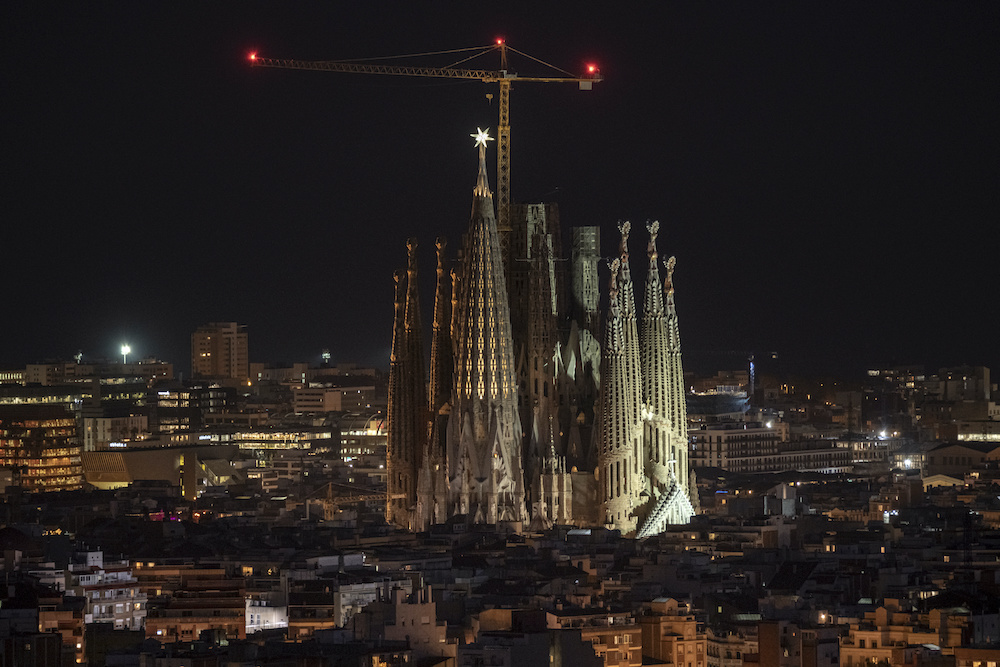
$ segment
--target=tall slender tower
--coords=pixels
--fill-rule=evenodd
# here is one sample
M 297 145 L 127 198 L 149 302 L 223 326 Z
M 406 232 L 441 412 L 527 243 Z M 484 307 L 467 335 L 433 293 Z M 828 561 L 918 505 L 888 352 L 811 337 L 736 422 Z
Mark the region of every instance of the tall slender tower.
M 633 282 L 631 276 L 628 246 L 631 225 L 628 220 L 618 224 L 621 235 L 620 250 L 620 270 L 617 284 L 621 309 L 626 374 L 634 388 L 628 406 L 633 423 L 638 432 L 641 418 L 641 406 L 643 401 L 638 329 Z M 642 435 L 637 432 L 633 437 L 637 439 Z
M 596 465 L 596 453 L 594 447 L 595 408 L 599 395 L 601 364 L 599 290 L 598 265 L 600 258 L 599 227 L 572 227 L 571 274 L 572 303 L 567 335 L 562 348 L 562 376 L 560 380 L 560 423 L 565 430 L 564 450 L 567 468 L 593 471 Z
M 524 443 L 524 465 L 529 507 L 533 515 L 550 510 L 552 504 L 542 499 L 542 471 L 560 470 L 561 441 L 556 392 L 556 381 L 560 370 L 556 364 L 562 360 L 557 356 L 556 315 L 553 295 L 551 235 L 539 232 L 534 234 L 529 276 L 527 334 L 519 358 L 519 379 L 523 383 L 521 413 L 523 432 L 527 434 Z
M 408 267 L 404 276 L 397 271 L 396 310 L 390 368 L 389 427 L 387 449 L 387 521 L 406 528 L 413 527 L 413 511 L 416 506 L 417 476 L 426 447 L 428 432 L 428 417 L 418 285 L 415 238 L 407 241 Z
M 639 468 L 640 449 L 637 434 L 637 424 L 633 415 L 634 394 L 639 389 L 630 369 L 625 331 L 626 321 L 622 315 L 624 298 L 619 284 L 621 261 L 616 258 L 612 263 L 609 290 L 609 303 L 601 372 L 602 380 L 599 403 L 599 437 L 598 472 L 604 524 L 620 529 L 625 534 L 633 533 L 637 525 L 636 511 L 640 503 L 643 484 L 636 472 Z
M 447 423 L 451 409 L 453 369 L 452 312 L 452 297 L 453 278 L 448 269 L 448 263 L 445 257 L 446 240 L 440 236 L 436 240 L 437 257 L 436 284 L 432 330 L 431 359 L 429 393 L 429 436 L 426 450 L 418 473 L 417 494 L 417 517 L 414 525 L 422 531 L 435 523 L 441 523 L 447 518 L 448 500 L 447 473 Z
M 649 261 L 644 293 L 641 341 L 641 357 L 644 401 L 643 406 L 645 448 L 643 460 L 652 491 L 659 493 L 670 480 L 670 468 L 676 461 L 675 448 L 677 443 L 670 441 L 673 430 L 668 414 L 667 402 L 669 375 L 667 354 L 668 340 L 667 319 L 664 306 L 663 291 L 659 275 L 656 242 L 659 225 L 657 221 L 646 223 L 650 236 L 647 252 Z
M 647 279 L 643 334 L 643 372 L 648 394 L 644 411 L 645 459 L 652 492 L 651 500 L 637 534 L 640 538 L 661 533 L 667 525 L 688 523 L 694 513 L 690 494 L 697 492 L 691 487 L 688 465 L 687 421 L 678 322 L 674 305 L 672 276 L 676 258 L 672 257 L 666 262 L 667 276 L 661 292 L 657 262 L 656 240 L 658 222 L 648 224 L 650 235 L 649 251 L 650 269 Z
M 455 387 L 448 429 L 448 457 L 452 504 L 451 513 L 470 515 L 474 522 L 523 521 L 527 519 L 515 372 L 506 279 L 497 230 L 493 199 L 488 183 L 485 158 L 487 134 L 481 131 L 475 136 L 479 152 L 479 172 L 475 189 L 470 225 L 463 254 L 455 330 Z

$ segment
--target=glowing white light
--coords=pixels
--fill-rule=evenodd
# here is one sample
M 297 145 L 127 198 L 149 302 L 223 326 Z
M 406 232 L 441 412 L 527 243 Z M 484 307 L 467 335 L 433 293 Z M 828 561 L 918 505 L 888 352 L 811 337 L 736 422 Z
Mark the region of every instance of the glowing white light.
M 127 344 L 123 344 L 120 349 L 121 353 L 123 357 L 123 364 L 127 364 L 127 356 L 131 351 L 131 347 Z
M 489 130 L 483 130 L 477 127 L 477 133 L 471 134 L 469 135 L 476 140 L 475 147 L 479 147 L 481 145 L 485 146 L 487 141 L 495 140 L 487 134 Z

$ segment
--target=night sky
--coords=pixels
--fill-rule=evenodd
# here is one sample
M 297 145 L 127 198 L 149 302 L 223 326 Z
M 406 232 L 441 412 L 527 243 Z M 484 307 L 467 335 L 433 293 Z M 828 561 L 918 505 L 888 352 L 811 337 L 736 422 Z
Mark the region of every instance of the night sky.
M 419 238 L 425 282 L 431 284 L 434 236 L 447 235 L 453 251 L 468 222 L 477 164 L 470 132 L 498 124 L 494 88 L 482 83 L 249 68 L 246 54 L 315 60 L 417 53 L 489 44 L 500 35 L 519 50 L 574 72 L 595 61 L 606 80 L 584 93 L 571 84 L 515 84 L 511 99 L 513 199 L 559 201 L 563 226 L 604 225 L 605 254 L 612 254 L 617 220 L 632 220 L 636 280 L 643 279 L 646 219 L 661 220 L 660 253 L 677 255 L 677 300 L 686 359 L 738 366 L 744 354 L 777 351 L 790 369 L 851 372 L 887 363 L 1000 365 L 998 345 L 998 108 L 1000 4 L 988 2 L 703 2 L 656 4 L 656 12 L 614 10 L 611 3 L 490 3 L 238 2 L 4 3 L 0 13 L 3 84 L 3 305 L 0 363 L 7 368 L 52 358 L 113 357 L 127 339 L 135 357 L 156 356 L 188 370 L 190 332 L 210 320 L 248 324 L 253 361 L 317 361 L 327 347 L 335 360 L 388 366 L 394 270 L 404 265 L 406 236 Z M 524 76 L 545 73 L 530 61 L 511 56 L 511 68 Z M 432 316 L 428 289 L 423 319 Z M 474 63 L 495 70 L 493 58 Z

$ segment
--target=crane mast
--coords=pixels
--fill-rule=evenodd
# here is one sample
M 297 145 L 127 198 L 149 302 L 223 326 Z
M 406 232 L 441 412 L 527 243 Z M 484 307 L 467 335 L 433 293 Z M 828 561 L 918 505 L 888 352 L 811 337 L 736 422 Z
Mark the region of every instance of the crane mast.
M 453 66 L 437 67 L 394 65 L 381 63 L 350 61 L 318 61 L 266 58 L 251 53 L 249 58 L 252 66 L 261 67 L 338 72 L 348 73 L 475 80 L 499 84 L 499 113 L 497 151 L 497 226 L 505 262 L 509 262 L 509 240 L 511 231 L 510 208 L 510 137 L 511 131 L 509 109 L 511 84 L 515 81 L 520 82 L 555 83 L 578 83 L 581 90 L 590 90 L 594 82 L 601 81 L 602 77 L 595 66 L 589 64 L 586 76 L 578 77 L 510 47 L 501 38 L 494 45 L 426 54 L 413 54 L 413 57 L 465 51 L 479 51 L 479 53 L 459 61 L 456 65 L 492 51 L 498 51 L 500 56 L 500 70 L 462 68 Z M 563 75 L 542 77 L 520 76 L 509 71 L 507 61 L 508 49 L 558 71 Z

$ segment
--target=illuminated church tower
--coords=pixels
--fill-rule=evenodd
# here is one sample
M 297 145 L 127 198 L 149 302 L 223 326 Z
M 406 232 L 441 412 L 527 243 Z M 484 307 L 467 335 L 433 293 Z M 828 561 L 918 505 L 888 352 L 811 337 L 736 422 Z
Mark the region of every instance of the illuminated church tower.
M 649 264 L 645 289 L 641 346 L 642 383 L 643 459 L 650 496 L 645 519 L 638 532 L 639 537 L 661 533 L 667 524 L 687 524 L 694 512 L 690 499 L 688 460 L 687 421 L 679 333 L 673 295 L 672 275 L 676 259 L 671 257 L 666 261 L 667 275 L 665 283 L 660 284 L 656 243 L 659 223 L 654 221 L 646 225 L 650 235 L 648 250 Z
M 686 426 L 680 346 L 672 283 L 673 257 L 667 264 L 668 275 L 665 285 L 660 284 L 656 243 L 658 223 L 646 225 L 650 235 L 648 250 L 650 264 L 645 287 L 641 340 L 637 334 L 633 287 L 630 275 L 628 244 L 630 225 L 626 222 L 619 227 L 622 235 L 620 255 L 612 264 L 599 408 L 598 474 L 604 524 L 630 535 L 645 537 L 662 532 L 668 524 L 687 524 L 694 513 L 690 500 Z
M 469 229 L 466 236 L 460 273 L 455 287 L 457 298 L 454 303 L 454 384 L 447 430 L 447 453 L 449 484 L 449 515 L 466 514 L 475 523 L 519 522 L 527 520 L 521 441 L 521 423 L 518 411 L 513 349 L 505 273 L 496 224 L 493 199 L 488 183 L 485 157 L 487 134 L 481 131 L 476 137 L 479 150 L 479 171 Z
M 419 297 L 417 286 L 416 239 L 410 239 L 407 244 L 408 252 L 408 269 L 395 273 L 396 287 L 394 327 L 390 361 L 387 448 L 387 490 L 389 495 L 386 508 L 386 521 L 400 526 L 411 527 L 413 521 L 412 510 L 416 504 L 417 476 L 426 447 L 427 435 L 427 404 Z
M 457 273 L 449 272 L 445 253 L 446 241 L 440 237 L 436 240 L 437 258 L 436 281 L 432 330 L 430 381 L 428 394 L 429 406 L 428 442 L 418 474 L 416 513 L 413 529 L 425 530 L 431 525 L 444 522 L 449 517 L 449 496 L 447 446 L 448 423 L 451 407 L 454 361 L 453 357 L 454 347 L 452 339 L 454 292 L 453 288 Z
M 408 241 L 408 269 L 398 272 L 390 375 L 387 521 L 408 529 L 424 530 L 458 516 L 471 523 L 510 524 L 541 531 L 555 525 L 606 526 L 640 538 L 662 532 L 667 525 L 687 523 L 692 517 L 682 368 L 672 280 L 673 258 L 666 264 L 666 281 L 661 282 L 656 240 L 659 223 L 649 223 L 648 266 L 640 326 L 629 256 L 630 223 L 621 223 L 619 253 L 611 265 L 608 312 L 602 334 L 597 266 L 600 259 L 599 228 L 573 228 L 571 258 L 560 256 L 558 208 L 555 204 L 523 204 L 513 207 L 508 259 L 503 256 L 485 164 L 486 132 L 475 135 L 480 161 L 470 223 L 457 261 L 448 261 L 445 241 L 438 237 L 429 379 L 424 373 L 416 262 L 416 241 Z

